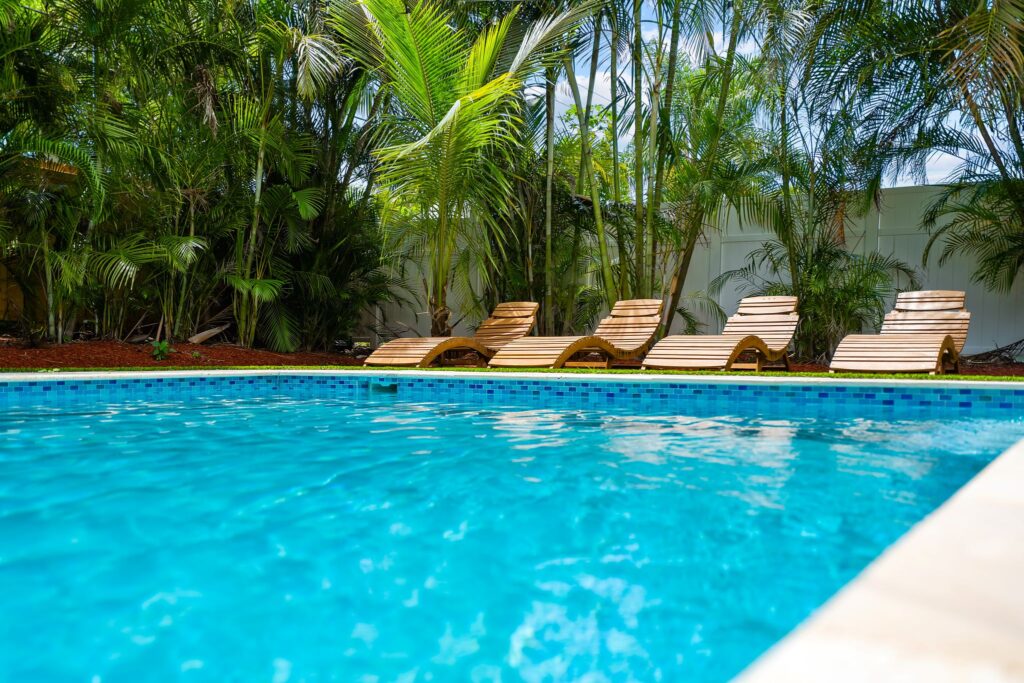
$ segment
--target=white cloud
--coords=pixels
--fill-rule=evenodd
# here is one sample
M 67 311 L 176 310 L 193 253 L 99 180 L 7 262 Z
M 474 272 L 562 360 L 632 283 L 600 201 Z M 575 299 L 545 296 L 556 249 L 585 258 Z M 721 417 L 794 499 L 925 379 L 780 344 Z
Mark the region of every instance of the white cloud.
M 955 156 L 940 152 L 929 159 L 927 166 L 928 183 L 939 183 L 949 177 L 961 160 Z

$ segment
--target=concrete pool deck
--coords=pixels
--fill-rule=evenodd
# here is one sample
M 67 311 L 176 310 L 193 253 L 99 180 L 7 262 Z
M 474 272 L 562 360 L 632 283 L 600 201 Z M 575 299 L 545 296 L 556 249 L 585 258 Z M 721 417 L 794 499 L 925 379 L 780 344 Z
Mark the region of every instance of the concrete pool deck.
M 796 630 L 773 647 L 738 679 L 744 683 L 846 681 L 983 681 L 987 683 L 1024 680 L 1024 444 L 1020 442 L 1000 456 L 921 523 L 914 527 Z
M 944 681 L 1024 682 L 1024 494 L 1024 445 L 1023 441 L 1004 452 L 934 512 L 907 533 L 789 635 L 775 645 L 739 677 L 744 683 L 846 681 Z M 1024 389 L 1019 382 L 861 379 L 815 377 L 605 374 L 443 371 L 298 370 L 276 369 L 244 371 L 175 371 L 60 373 L 2 373 L 0 382 L 195 376 L 294 375 L 447 376 L 471 380 L 476 377 L 562 381 L 571 380 L 630 382 L 689 382 L 732 384 L 780 383 L 821 385 L 828 384 L 883 386 L 943 386 Z

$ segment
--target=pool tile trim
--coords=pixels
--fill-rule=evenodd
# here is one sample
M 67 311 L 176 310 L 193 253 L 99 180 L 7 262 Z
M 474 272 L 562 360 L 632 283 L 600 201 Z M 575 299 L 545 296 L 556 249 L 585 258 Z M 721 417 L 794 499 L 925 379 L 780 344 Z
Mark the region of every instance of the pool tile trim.
M 607 407 L 666 410 L 683 410 L 697 406 L 728 406 L 767 411 L 797 405 L 823 415 L 858 414 L 866 409 L 875 415 L 1004 417 L 1024 415 L 1024 386 L 1015 383 L 859 380 L 770 376 L 691 376 L 591 374 L 382 371 L 272 370 L 253 371 L 62 373 L 32 374 L 0 374 L 0 408 L 68 405 L 87 400 L 160 400 L 160 390 L 173 390 L 176 397 L 190 398 L 211 395 L 231 397 L 249 395 L 257 388 L 262 396 L 287 395 L 297 397 L 371 397 L 379 391 L 395 393 L 408 400 L 435 400 L 439 395 L 457 401 L 530 403 L 572 408 Z

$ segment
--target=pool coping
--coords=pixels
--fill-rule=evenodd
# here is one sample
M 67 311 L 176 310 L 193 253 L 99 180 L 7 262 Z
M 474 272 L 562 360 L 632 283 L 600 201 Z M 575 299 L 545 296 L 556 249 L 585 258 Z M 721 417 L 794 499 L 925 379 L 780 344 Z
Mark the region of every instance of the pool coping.
M 927 518 L 915 526 L 799 626 L 754 662 L 738 679 L 745 683 L 843 681 L 948 681 L 983 680 L 989 683 L 1024 680 L 1024 590 L 1017 590 L 1018 578 L 1024 575 L 1024 444 L 1023 440 L 1000 455 Z M 459 371 L 290 369 L 278 368 L 261 370 L 129 371 L 36 373 L 0 373 L 0 382 L 39 383 L 54 381 L 266 376 L 333 376 L 407 377 L 509 380 L 637 383 L 768 384 L 868 386 L 1022 390 L 1020 382 L 783 376 L 646 375 Z
M 1005 451 L 934 512 L 910 530 L 796 629 L 761 656 L 737 680 L 743 683 L 803 683 L 861 681 L 984 681 L 988 683 L 1024 681 L 1024 591 L 1020 586 L 1024 566 L 1024 440 Z
M 519 372 L 457 371 L 407 369 L 389 370 L 351 369 L 342 371 L 326 369 L 274 368 L 241 370 L 221 369 L 197 370 L 95 371 L 27 372 L 0 373 L 0 382 L 70 381 L 76 380 L 121 379 L 260 376 L 302 376 L 325 375 L 355 376 L 487 379 L 523 379 L 535 381 L 578 381 L 582 382 L 605 381 L 621 383 L 682 383 L 693 382 L 711 384 L 782 384 L 838 386 L 892 386 L 929 388 L 952 387 L 963 389 L 1001 389 L 1024 390 L 1022 382 L 990 380 L 981 381 L 963 380 L 884 378 L 814 377 L 777 374 L 741 375 L 634 374 L 600 373 Z

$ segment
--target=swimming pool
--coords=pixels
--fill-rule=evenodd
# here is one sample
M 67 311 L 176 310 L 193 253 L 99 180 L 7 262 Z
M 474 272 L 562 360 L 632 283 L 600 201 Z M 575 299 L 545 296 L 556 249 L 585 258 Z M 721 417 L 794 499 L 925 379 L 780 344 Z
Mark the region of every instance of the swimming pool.
M 239 377 L 0 383 L 0 582 L 6 593 L 0 616 L 0 671 L 12 680 L 51 681 L 552 681 L 727 680 L 795 626 L 919 519 L 931 511 L 1024 432 L 1020 409 L 1024 392 L 985 389 L 570 380 L 280 374 Z

